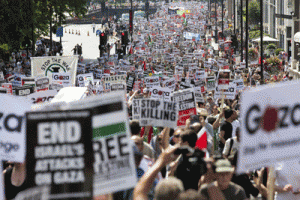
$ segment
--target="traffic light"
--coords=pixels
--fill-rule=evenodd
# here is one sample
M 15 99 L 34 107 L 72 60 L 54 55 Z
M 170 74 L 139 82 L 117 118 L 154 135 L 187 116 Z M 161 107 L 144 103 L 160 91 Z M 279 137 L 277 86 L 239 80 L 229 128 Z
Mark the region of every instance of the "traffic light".
M 128 43 L 128 33 L 129 32 L 125 31 L 121 33 L 121 44 L 123 45 L 127 45 Z
M 131 34 L 133 31 L 133 10 L 130 10 L 129 13 L 129 30 Z
M 100 36 L 100 43 L 101 47 L 103 44 L 105 46 L 107 43 L 107 35 L 105 33 L 101 33 Z

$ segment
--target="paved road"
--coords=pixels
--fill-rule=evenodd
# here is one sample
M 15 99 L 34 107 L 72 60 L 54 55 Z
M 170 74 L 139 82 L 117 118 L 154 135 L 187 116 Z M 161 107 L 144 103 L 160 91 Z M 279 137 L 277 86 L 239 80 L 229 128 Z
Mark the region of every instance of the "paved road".
M 63 56 L 68 56 L 73 55 L 73 51 L 72 50 L 76 44 L 82 44 L 82 50 L 83 54 L 82 55 L 84 59 L 95 60 L 99 57 L 99 48 L 98 50 L 99 42 L 99 36 L 96 36 L 95 32 L 94 34 L 93 32 L 92 25 L 91 24 L 87 25 L 68 25 L 64 27 L 64 35 L 62 38 L 63 52 Z M 108 41 L 111 44 L 115 43 L 117 39 L 118 38 L 112 37 L 110 37 Z M 54 41 L 58 41 L 61 39 L 55 35 L 53 35 L 53 39 Z M 111 55 L 115 54 L 115 47 L 113 44 L 113 48 L 112 48 L 110 53 Z M 102 28 L 102 24 L 95 24 L 96 26 L 96 30 Z M 79 35 L 75 35 L 76 31 L 79 32 L 80 30 L 80 37 Z M 71 33 L 73 29 L 74 33 L 75 34 L 70 34 L 69 33 L 69 29 Z

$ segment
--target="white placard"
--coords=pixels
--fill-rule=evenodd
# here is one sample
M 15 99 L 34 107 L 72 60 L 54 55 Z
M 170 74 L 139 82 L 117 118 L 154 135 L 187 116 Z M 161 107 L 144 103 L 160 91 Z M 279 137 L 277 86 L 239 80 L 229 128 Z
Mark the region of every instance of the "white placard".
M 31 94 L 25 97 L 29 99 L 32 103 L 33 104 L 39 103 L 50 102 L 58 92 L 56 91 L 58 90 L 48 90 L 46 91 L 36 92 Z
M 235 99 L 236 91 L 236 84 L 232 82 L 231 81 L 228 87 L 228 89 L 224 90 L 223 95 L 224 93 L 224 98 L 227 99 L 231 99 L 231 100 Z M 221 99 L 222 97 L 222 92 L 219 88 L 219 86 L 217 86 L 216 89 L 214 96 L 214 98 L 218 98 Z
M 171 94 L 172 90 L 168 88 L 164 88 L 157 86 L 153 86 L 150 91 L 151 91 L 151 98 L 158 99 L 164 99 L 166 101 L 170 101 L 171 99 Z
M 278 162 L 284 162 L 296 159 L 299 159 L 300 139 L 299 124 L 300 126 L 300 105 L 299 101 L 300 97 L 300 85 L 298 81 L 273 85 L 262 86 L 256 89 L 244 91 L 241 98 L 242 102 L 241 106 L 241 135 L 237 168 L 238 172 L 243 172 L 271 165 Z
M 26 142 L 25 137 L 26 132 L 25 123 L 25 112 L 30 111 L 31 107 L 31 104 L 29 100 L 25 98 L 19 98 L 9 95 L 4 94 L 0 94 L 0 103 L 1 107 L 0 116 L 0 132 L 1 136 L 0 143 L 0 157 L 2 160 L 6 160 L 14 162 L 24 162 L 25 158 L 25 146 Z

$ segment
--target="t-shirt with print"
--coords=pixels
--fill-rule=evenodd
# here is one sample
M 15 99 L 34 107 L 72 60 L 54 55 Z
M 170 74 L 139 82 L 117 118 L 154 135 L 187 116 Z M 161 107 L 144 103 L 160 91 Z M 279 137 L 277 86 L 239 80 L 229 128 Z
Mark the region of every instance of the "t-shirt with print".
M 243 188 L 240 186 L 234 183 L 230 182 L 230 183 L 227 189 L 223 190 L 221 190 L 226 200 L 242 200 L 247 199 L 247 197 Z M 200 188 L 199 192 L 202 198 L 203 197 L 205 199 L 210 199 L 209 197 L 207 184 L 205 184 Z

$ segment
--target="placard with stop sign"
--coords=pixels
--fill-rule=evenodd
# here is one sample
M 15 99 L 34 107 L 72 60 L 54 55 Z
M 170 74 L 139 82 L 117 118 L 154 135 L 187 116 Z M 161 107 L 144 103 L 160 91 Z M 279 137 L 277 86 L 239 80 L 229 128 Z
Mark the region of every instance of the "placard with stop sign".
M 284 161 L 284 162 L 292 160 L 299 159 L 300 139 L 300 134 L 299 130 L 300 122 L 300 96 L 299 92 L 300 88 L 299 82 L 295 82 L 266 86 L 262 86 L 256 89 L 247 90 L 242 93 L 241 114 L 240 120 L 242 125 L 237 169 L 239 173 L 272 165 L 272 164 Z

